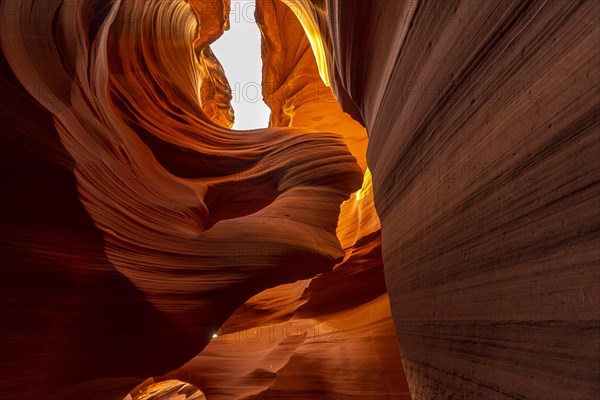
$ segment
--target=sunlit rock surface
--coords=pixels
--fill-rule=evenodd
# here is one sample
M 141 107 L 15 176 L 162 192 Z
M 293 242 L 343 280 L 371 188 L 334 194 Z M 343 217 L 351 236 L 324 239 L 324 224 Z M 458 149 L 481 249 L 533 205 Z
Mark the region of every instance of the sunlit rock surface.
M 14 399 L 388 399 L 596 399 L 600 394 L 599 222 L 600 4 L 594 1 L 515 2 L 510 1 L 258 0 L 257 21 L 263 34 L 263 95 L 272 112 L 269 129 L 234 132 L 229 83 L 209 46 L 228 28 L 228 0 L 119 1 L 1 0 L 2 84 L 0 158 L 3 164 L 1 280 L 2 397 Z
M 221 71 L 216 67 L 206 72 L 196 56 L 202 39 L 194 9 L 186 1 L 114 2 L 7 1 L 2 3 L 2 46 L 6 60 L 3 86 L 15 94 L 5 98 L 3 124 L 7 124 L 7 170 L 15 171 L 9 180 L 3 246 L 7 265 L 3 306 L 7 370 L 3 380 L 3 392 L 14 397 L 49 397 L 73 386 L 105 400 L 106 394 L 94 392 L 94 379 L 155 376 L 177 368 L 198 353 L 230 314 L 247 299 L 265 289 L 330 270 L 345 254 L 335 233 L 341 203 L 361 187 L 362 171 L 339 134 L 284 128 L 237 133 L 219 127 L 219 113 L 207 113 L 200 107 L 202 77 Z M 228 88 L 217 86 L 213 92 L 226 97 Z
M 264 64 L 263 95 L 272 112 L 271 125 L 305 128 L 340 133 L 365 172 L 363 187 L 342 204 L 336 233 L 345 249 L 346 257 L 332 271 L 314 278 L 269 289 L 255 296 L 238 309 L 221 328 L 208 346 L 194 360 L 166 376 L 198 385 L 210 399 L 336 399 L 410 399 L 394 329 L 384 282 L 379 221 L 374 209 L 370 175 L 366 169 L 367 134 L 364 128 L 341 110 L 330 90 L 321 80 L 313 52 L 301 26 L 288 7 L 279 1 L 263 0 L 257 2 L 257 20 L 262 31 Z
M 197 388 L 187 383 L 174 380 L 165 380 L 160 382 L 156 382 L 151 378 L 149 378 L 131 391 L 123 400 L 206 400 L 205 395 Z

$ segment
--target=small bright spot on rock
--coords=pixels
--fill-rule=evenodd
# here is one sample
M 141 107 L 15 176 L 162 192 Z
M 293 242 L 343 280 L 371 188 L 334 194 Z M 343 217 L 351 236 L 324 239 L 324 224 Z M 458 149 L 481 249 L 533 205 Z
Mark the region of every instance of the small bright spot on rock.
M 217 337 L 217 333 L 214 333 L 212 337 L 215 338 Z

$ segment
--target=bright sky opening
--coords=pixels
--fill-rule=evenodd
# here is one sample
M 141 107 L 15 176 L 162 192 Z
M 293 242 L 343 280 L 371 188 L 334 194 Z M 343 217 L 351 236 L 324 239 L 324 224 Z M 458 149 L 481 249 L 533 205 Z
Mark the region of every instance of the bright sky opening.
M 255 0 L 231 0 L 230 30 L 225 32 L 218 40 L 210 46 L 222 65 L 232 90 L 232 104 L 235 115 L 233 129 L 242 130 L 247 130 L 267 127 L 269 122 L 270 110 L 262 100 L 262 70 L 261 47 L 261 34 L 255 22 L 254 13 L 256 7 Z

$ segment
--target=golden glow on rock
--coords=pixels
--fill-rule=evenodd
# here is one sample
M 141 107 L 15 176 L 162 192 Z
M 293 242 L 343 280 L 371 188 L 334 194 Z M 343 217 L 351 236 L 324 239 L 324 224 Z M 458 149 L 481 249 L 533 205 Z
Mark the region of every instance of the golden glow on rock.
M 368 192 L 367 193 L 367 188 L 372 190 L 372 179 L 370 170 L 367 168 L 364 175 L 362 188 L 355 193 L 355 197 L 356 201 L 363 200 L 366 196 Z
M 350 257 L 358 240 L 380 230 L 380 221 L 375 209 L 371 171 L 367 168 L 364 174 L 363 183 L 360 189 L 341 205 L 337 229 L 336 233 L 346 252 L 346 258 Z
M 329 73 L 326 58 L 325 47 L 314 15 L 306 2 L 295 0 L 282 0 L 293 12 L 300 22 L 304 30 L 309 41 L 315 57 L 320 77 L 325 85 L 329 87 L 331 84 L 329 77 Z
M 137 387 L 122 400 L 206 400 L 205 395 L 199 389 L 192 385 L 178 380 L 167 380 L 155 383 L 153 379 L 149 378 Z

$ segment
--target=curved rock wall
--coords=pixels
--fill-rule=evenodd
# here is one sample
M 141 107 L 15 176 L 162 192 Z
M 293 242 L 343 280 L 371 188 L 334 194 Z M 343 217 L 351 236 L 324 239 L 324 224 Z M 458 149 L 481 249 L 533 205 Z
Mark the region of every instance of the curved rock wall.
M 8 282 L 18 282 L 24 293 L 7 286 L 3 308 L 9 343 L 3 393 L 14 397 L 48 397 L 74 385 L 90 396 L 105 399 L 108 382 L 100 378 L 158 375 L 183 364 L 210 342 L 212 334 L 240 304 L 263 289 L 328 271 L 345 255 L 335 233 L 340 204 L 361 186 L 362 172 L 339 135 L 287 128 L 259 130 L 248 133 L 225 130 L 218 113 L 204 112 L 201 95 L 205 77 L 221 73 L 215 59 L 209 69 L 198 54 L 206 56 L 195 10 L 186 1 L 124 2 L 67 1 L 3 1 L 2 6 L 1 45 L 9 65 L 5 65 L 6 84 L 26 105 L 8 102 L 3 106 L 16 141 L 21 140 L 40 150 L 54 151 L 66 160 L 62 168 L 53 166 L 52 159 L 42 158 L 15 176 L 15 199 L 6 213 L 16 219 L 3 231 L 17 248 L 5 252 Z M 37 207 L 23 179 L 35 164 L 37 175 L 49 188 L 43 193 L 35 193 L 38 203 L 55 204 L 61 214 L 47 215 L 50 210 L 37 211 L 42 217 L 25 226 L 15 216 L 27 214 L 27 206 Z M 228 95 L 227 87 L 212 85 L 220 100 Z M 31 122 L 21 130 L 17 122 L 28 117 Z M 26 369 L 26 358 L 36 361 L 34 368 Z M 75 389 L 68 389 L 62 397 L 73 398 Z M 27 117 L 21 114 L 27 107 L 33 111 Z M 61 222 L 70 218 L 74 226 Z
M 410 399 L 391 316 L 384 279 L 381 252 L 380 225 L 374 209 L 370 174 L 366 168 L 367 135 L 364 128 L 341 110 L 331 91 L 322 81 L 313 52 L 300 24 L 290 9 L 278 0 L 258 0 L 257 19 L 263 35 L 263 95 L 272 112 L 271 125 L 336 132 L 340 134 L 365 172 L 362 188 L 342 204 L 337 227 L 337 235 L 345 251 L 345 258 L 330 271 L 313 278 L 271 288 L 252 297 L 228 319 L 208 346 L 195 359 L 165 377 L 189 382 L 201 388 L 210 399 Z
M 469 399 L 594 399 L 600 394 L 599 304 L 599 163 L 598 151 L 600 104 L 599 90 L 600 3 L 593 1 L 520 2 L 516 1 L 450 2 L 420 1 L 330 1 L 328 5 L 334 57 L 341 85 L 363 117 L 369 134 L 368 164 L 372 172 L 376 207 L 381 220 L 385 275 L 404 364 L 414 399 L 464 398 Z
M 186 397 L 217 399 L 596 399 L 600 394 L 599 221 L 600 3 L 593 1 L 258 0 L 257 19 L 263 34 L 263 95 L 272 112 L 269 128 L 246 132 L 232 131 L 231 88 L 209 46 L 228 28 L 229 0 L 124 1 L 0 0 L 2 157 L 4 175 L 1 213 L 2 278 L 1 282 L 2 396 L 17 399 L 101 399 Z

